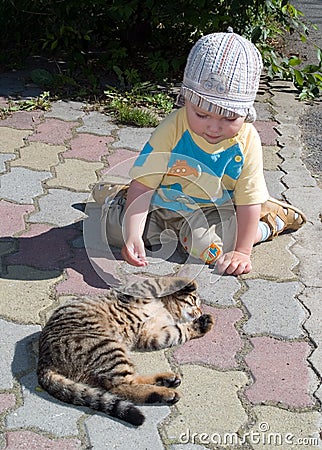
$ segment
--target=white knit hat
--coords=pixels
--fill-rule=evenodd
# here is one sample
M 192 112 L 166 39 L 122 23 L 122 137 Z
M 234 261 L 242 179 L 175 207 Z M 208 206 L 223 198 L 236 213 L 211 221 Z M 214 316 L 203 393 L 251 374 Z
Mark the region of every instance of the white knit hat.
M 261 71 L 263 66 L 261 56 L 256 47 L 248 40 L 232 32 L 209 34 L 199 39 L 190 51 L 184 73 L 183 83 L 177 99 L 177 104 L 182 107 L 186 100 L 205 110 L 229 117 L 236 115 L 246 117 L 246 122 L 253 122 L 256 118 L 256 113 L 253 105 L 259 85 Z

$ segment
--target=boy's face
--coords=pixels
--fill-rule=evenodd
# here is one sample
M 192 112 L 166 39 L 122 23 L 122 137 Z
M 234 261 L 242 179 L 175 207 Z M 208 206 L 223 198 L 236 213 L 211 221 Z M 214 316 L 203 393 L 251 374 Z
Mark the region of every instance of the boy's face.
M 187 119 L 190 127 L 193 132 L 202 137 L 210 144 L 216 144 L 226 139 L 233 138 L 240 130 L 245 120 L 245 117 L 236 116 L 227 118 L 227 117 L 203 110 L 186 100 Z

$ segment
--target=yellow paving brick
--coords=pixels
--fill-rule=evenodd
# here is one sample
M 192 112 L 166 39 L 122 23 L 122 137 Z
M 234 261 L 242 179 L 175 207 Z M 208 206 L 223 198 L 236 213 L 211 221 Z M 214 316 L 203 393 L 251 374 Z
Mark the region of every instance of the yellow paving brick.
M 46 185 L 51 188 L 62 188 L 62 187 L 77 191 L 88 191 L 90 190 L 89 186 L 97 182 L 96 172 L 104 168 L 102 163 L 91 162 L 73 159 L 66 159 L 64 163 L 62 163 L 55 167 L 56 177 L 51 179 L 46 182 Z
M 33 142 L 28 146 L 20 149 L 20 158 L 15 160 L 11 162 L 11 166 L 20 166 L 27 167 L 31 169 L 45 171 L 50 171 L 51 167 L 59 163 L 59 159 L 58 154 L 66 151 L 66 147 L 62 146 L 50 145 L 44 143 L 38 142 Z
M 43 271 L 33 268 L 25 266 L 8 266 L 8 273 L 4 275 L 0 275 L 0 316 L 16 322 L 27 324 L 40 324 L 39 312 L 49 307 L 53 300 L 50 293 L 52 287 L 60 278 L 59 272 L 55 271 Z
M 316 411 L 308 412 L 292 412 L 272 406 L 256 406 L 253 411 L 257 417 L 257 421 L 249 433 L 248 440 L 254 450 L 273 450 L 277 448 L 286 449 L 299 449 L 311 450 L 319 448 L 318 445 L 322 443 L 319 434 L 321 429 L 322 421 L 321 414 Z
M 12 128 L 6 127 L 0 127 L 0 143 L 1 141 L 0 149 L 0 153 L 8 153 L 13 152 L 17 149 L 21 148 L 25 145 L 24 138 L 26 138 L 33 132 L 29 130 L 16 130 Z
M 165 372 L 172 371 L 168 361 L 163 350 L 159 351 L 147 352 L 131 352 L 130 354 L 133 361 L 139 374 L 146 375 L 153 374 L 159 372 Z
M 216 371 L 209 368 L 200 366 L 185 365 L 181 367 L 183 374 L 183 380 L 180 389 L 182 396 L 176 406 L 179 412 L 178 416 L 171 419 L 170 425 L 165 426 L 165 431 L 170 442 L 184 444 L 190 442 L 196 444 L 211 444 L 212 440 L 226 433 L 236 433 L 238 429 L 246 424 L 248 417 L 238 397 L 237 392 L 248 382 L 247 377 L 244 373 L 235 371 L 223 372 Z
M 291 253 L 290 248 L 294 242 L 291 236 L 281 235 L 269 242 L 264 242 L 254 247 L 251 258 L 253 270 L 249 274 L 241 276 L 244 278 L 256 278 L 277 279 L 280 281 L 289 281 L 298 279 L 295 273 L 292 271 L 298 263 L 298 259 Z

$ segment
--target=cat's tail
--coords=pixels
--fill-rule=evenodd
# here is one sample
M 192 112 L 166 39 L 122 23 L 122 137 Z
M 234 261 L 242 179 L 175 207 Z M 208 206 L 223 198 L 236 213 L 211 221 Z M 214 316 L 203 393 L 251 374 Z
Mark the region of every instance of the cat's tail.
M 142 425 L 145 419 L 141 411 L 132 403 L 118 397 L 99 387 L 93 387 L 84 383 L 76 382 L 50 369 L 40 370 L 38 372 L 38 380 L 41 387 L 54 397 L 61 401 L 77 405 L 84 406 L 100 411 L 136 426 Z

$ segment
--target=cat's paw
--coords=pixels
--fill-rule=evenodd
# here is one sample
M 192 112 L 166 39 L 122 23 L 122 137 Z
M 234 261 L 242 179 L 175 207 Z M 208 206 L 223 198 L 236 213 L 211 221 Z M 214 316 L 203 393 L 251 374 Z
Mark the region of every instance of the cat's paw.
M 180 398 L 180 396 L 178 392 L 173 389 L 171 389 L 164 387 L 156 387 L 154 391 L 152 391 L 146 399 L 146 403 L 150 404 L 157 403 L 161 403 L 165 404 L 172 405 L 178 402 Z
M 214 324 L 214 318 L 209 314 L 202 314 L 199 318 L 195 319 L 193 323 L 194 325 L 200 333 L 203 334 L 208 333 L 206 332 L 210 331 Z
M 160 386 L 163 386 L 175 388 L 179 386 L 181 384 L 181 380 L 178 374 L 173 373 L 169 372 L 170 373 L 162 373 L 157 375 L 156 378 L 156 384 Z

